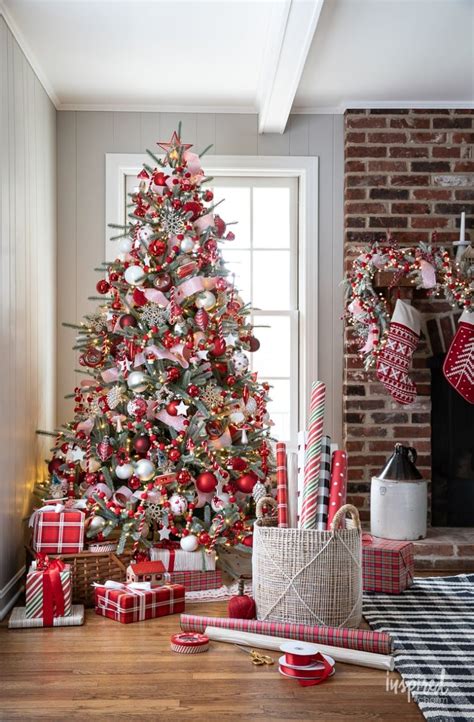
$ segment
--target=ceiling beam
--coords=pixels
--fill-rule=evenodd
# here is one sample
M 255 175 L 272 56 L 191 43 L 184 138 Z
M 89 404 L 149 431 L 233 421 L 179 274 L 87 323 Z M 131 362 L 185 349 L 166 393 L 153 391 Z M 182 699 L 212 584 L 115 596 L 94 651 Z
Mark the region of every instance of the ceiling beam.
M 284 0 L 284 2 L 274 3 L 266 42 L 264 64 L 260 76 L 257 100 L 259 111 L 259 133 L 283 133 L 285 129 L 311 44 L 318 24 L 324 0 Z

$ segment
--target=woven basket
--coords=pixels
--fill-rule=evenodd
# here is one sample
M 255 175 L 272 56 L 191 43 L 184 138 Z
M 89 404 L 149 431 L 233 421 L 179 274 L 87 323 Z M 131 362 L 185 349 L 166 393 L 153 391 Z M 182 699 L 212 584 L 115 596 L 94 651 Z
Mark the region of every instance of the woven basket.
M 108 580 L 112 580 L 125 583 L 126 577 L 126 569 L 130 562 L 132 555 L 132 550 L 127 550 L 120 555 L 110 552 L 102 552 L 98 553 L 86 552 L 60 555 L 61 559 L 66 563 L 71 565 L 72 583 L 72 604 L 82 604 L 87 607 L 93 607 L 95 603 L 94 582 L 103 583 Z M 29 554 L 34 558 L 34 552 L 28 549 Z
M 253 594 L 257 609 L 257 620 L 280 621 L 312 625 L 322 625 L 358 627 L 362 618 L 362 600 L 361 529 L 358 510 L 350 505 L 343 506 L 336 514 L 330 531 L 305 530 L 294 528 L 276 528 L 268 525 L 268 520 L 262 522 L 262 506 L 271 502 L 267 497 L 257 503 L 257 519 L 254 526 L 253 561 Z M 338 529 L 346 513 L 351 515 L 354 528 Z

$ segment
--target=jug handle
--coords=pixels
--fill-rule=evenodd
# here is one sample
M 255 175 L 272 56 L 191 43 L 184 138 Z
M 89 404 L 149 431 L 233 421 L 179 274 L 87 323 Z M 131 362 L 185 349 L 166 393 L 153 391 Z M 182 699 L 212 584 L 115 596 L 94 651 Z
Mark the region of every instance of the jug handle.
M 408 455 L 413 464 L 416 464 L 417 456 L 417 452 L 415 448 L 411 447 L 407 447 L 408 449 Z

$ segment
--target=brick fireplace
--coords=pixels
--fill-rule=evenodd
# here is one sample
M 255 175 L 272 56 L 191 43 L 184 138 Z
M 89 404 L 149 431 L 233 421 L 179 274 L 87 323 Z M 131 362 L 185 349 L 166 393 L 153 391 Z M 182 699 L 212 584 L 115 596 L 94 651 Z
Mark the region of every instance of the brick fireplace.
M 363 245 L 384 235 L 389 228 L 400 245 L 414 245 L 420 241 L 433 242 L 433 233 L 437 231 L 437 243 L 449 248 L 459 235 L 459 219 L 461 211 L 466 211 L 466 229 L 474 228 L 474 110 L 428 110 L 347 110 L 345 118 L 345 261 L 347 269 Z M 418 468 L 425 478 L 431 479 L 431 375 L 426 360 L 435 353 L 447 349 L 455 328 L 456 315 L 444 299 L 429 299 L 424 292 L 403 286 L 401 295 L 410 297 L 427 322 L 428 336 L 422 338 L 414 358 L 412 376 L 417 386 L 418 396 L 413 404 L 403 407 L 395 403 L 377 380 L 373 371 L 365 372 L 350 333 L 345 337 L 344 430 L 350 466 L 349 499 L 359 507 L 363 521 L 369 522 L 370 480 L 382 467 L 397 440 L 414 447 L 418 450 Z M 425 568 L 474 569 L 474 533 L 469 528 L 459 532 L 433 527 L 428 540 L 418 544 L 419 566 Z

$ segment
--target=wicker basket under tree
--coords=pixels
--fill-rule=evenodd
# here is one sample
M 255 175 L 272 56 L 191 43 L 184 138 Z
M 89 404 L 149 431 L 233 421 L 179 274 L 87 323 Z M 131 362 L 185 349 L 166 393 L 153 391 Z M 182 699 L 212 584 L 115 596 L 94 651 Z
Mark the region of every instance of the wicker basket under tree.
M 262 508 L 274 501 L 264 497 L 257 504 L 257 519 L 254 526 L 253 561 L 253 594 L 257 608 L 258 620 L 281 621 L 313 625 L 322 625 L 358 627 L 362 618 L 362 600 L 361 529 L 358 511 L 351 505 L 345 505 L 336 513 L 330 531 L 321 531 L 292 528 L 275 528 L 276 521 L 263 515 Z M 349 528 L 338 528 L 347 514 L 353 518 Z
M 127 550 L 119 555 L 112 552 L 84 552 L 58 555 L 65 563 L 71 565 L 72 583 L 72 603 L 77 604 L 82 604 L 87 607 L 94 607 L 95 598 L 93 583 L 103 583 L 108 580 L 112 580 L 125 583 L 126 575 L 126 569 L 130 562 L 132 555 L 132 550 Z M 33 560 L 34 552 L 28 547 L 28 554 Z

